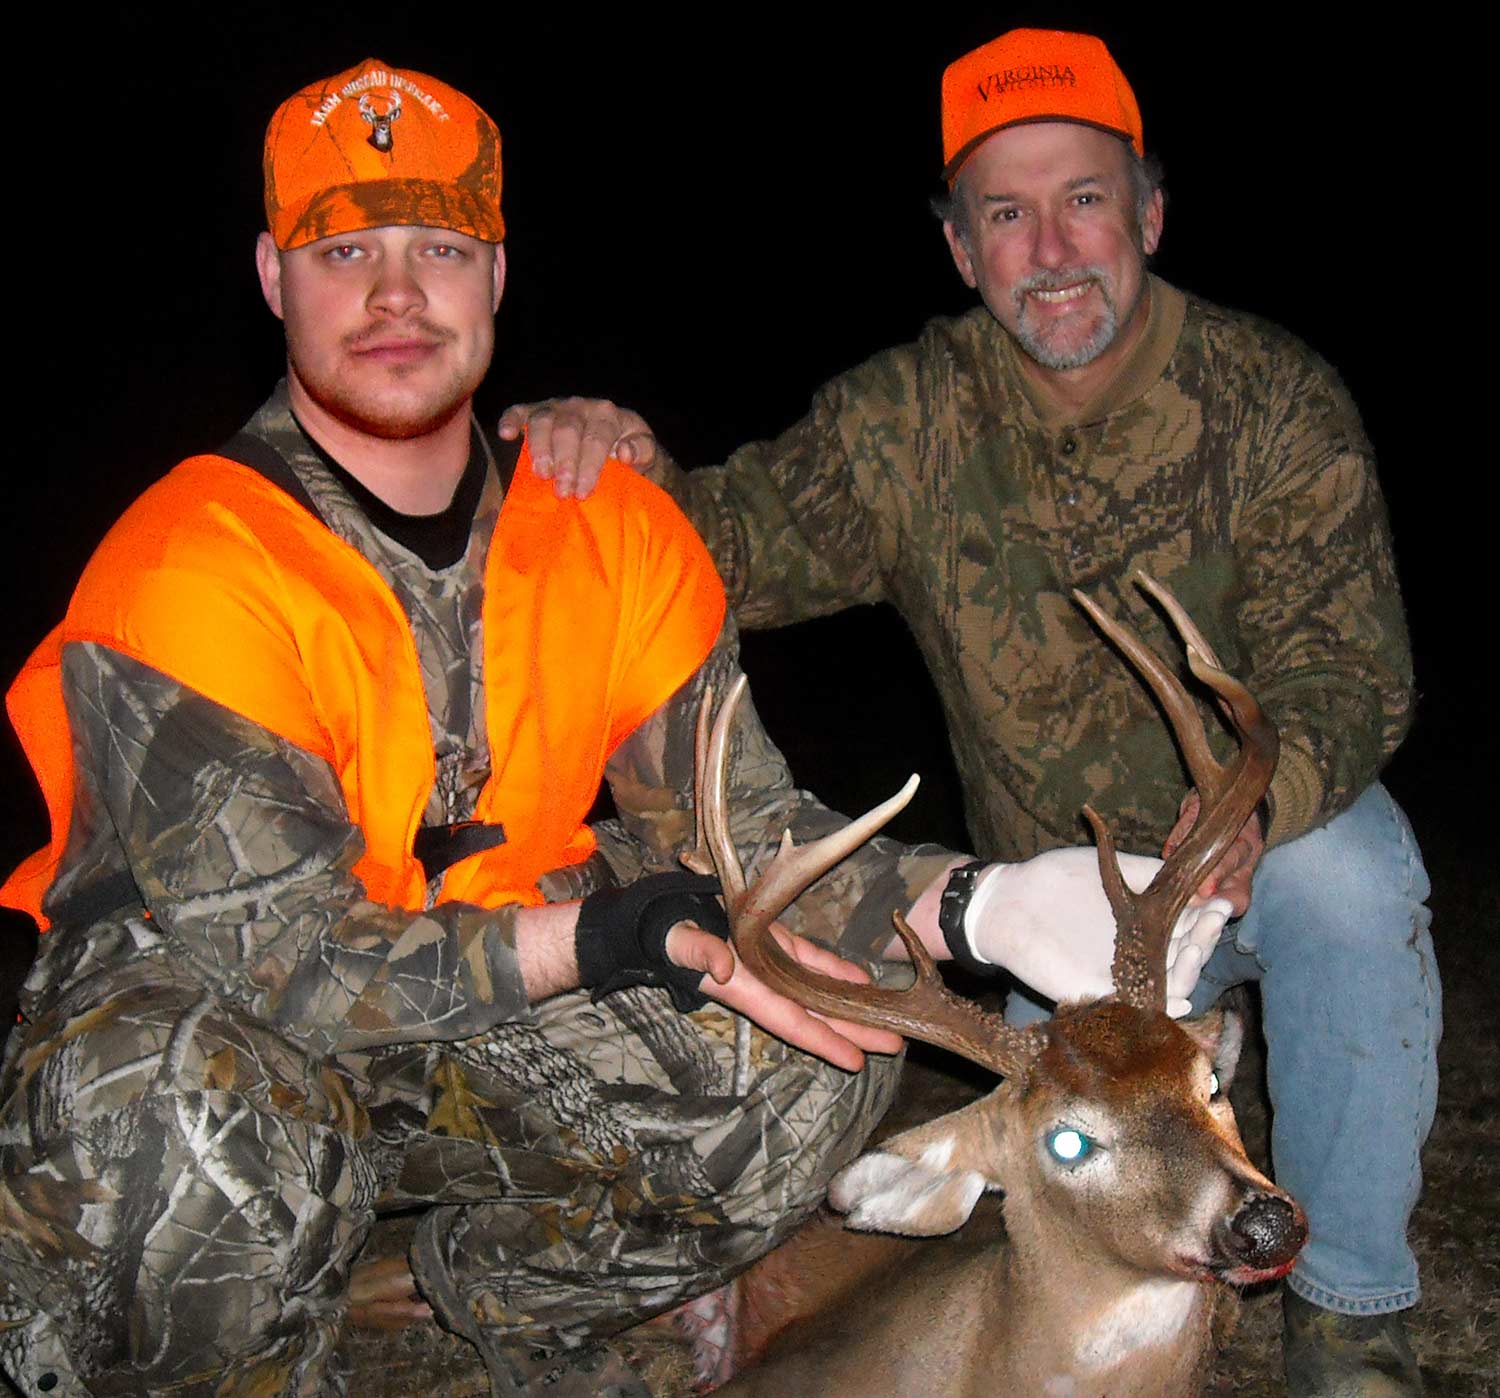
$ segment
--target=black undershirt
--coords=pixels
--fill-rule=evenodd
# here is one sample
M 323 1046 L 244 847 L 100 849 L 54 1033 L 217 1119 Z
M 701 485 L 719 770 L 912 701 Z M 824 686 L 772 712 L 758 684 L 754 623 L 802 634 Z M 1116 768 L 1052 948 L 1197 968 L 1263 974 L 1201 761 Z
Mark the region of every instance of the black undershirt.
M 487 456 L 476 428 L 471 426 L 470 450 L 465 469 L 448 507 L 434 514 L 412 515 L 395 510 L 344 468 L 303 428 L 303 434 L 326 467 L 377 530 L 420 558 L 428 568 L 438 572 L 455 564 L 463 558 L 484 484 Z

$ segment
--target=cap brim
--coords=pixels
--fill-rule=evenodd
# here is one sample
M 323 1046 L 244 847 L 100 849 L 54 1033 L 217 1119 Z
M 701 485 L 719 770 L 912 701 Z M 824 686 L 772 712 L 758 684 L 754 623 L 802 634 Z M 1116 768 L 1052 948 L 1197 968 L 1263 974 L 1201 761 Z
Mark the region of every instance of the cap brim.
M 320 191 L 302 209 L 283 208 L 271 232 L 279 249 L 286 251 L 326 238 L 370 228 L 388 226 L 424 226 L 448 229 L 494 244 L 504 239 L 504 223 L 499 208 L 460 186 L 418 179 L 390 179 L 353 183 Z
M 998 131 L 1020 125 L 1062 122 L 1090 127 L 1121 139 L 1131 146 L 1139 157 L 1145 153 L 1136 147 L 1136 139 L 1133 133 L 1127 130 L 1079 117 L 1062 114 L 1037 114 L 1019 117 L 992 126 L 971 138 L 943 167 L 941 178 L 951 184 L 959 170 L 977 148 Z

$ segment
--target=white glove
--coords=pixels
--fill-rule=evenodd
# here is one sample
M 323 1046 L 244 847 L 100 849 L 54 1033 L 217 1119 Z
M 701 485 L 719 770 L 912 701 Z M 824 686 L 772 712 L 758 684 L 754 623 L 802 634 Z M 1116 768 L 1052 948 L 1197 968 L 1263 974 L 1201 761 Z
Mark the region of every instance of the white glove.
M 1173 1017 L 1182 1017 L 1190 1011 L 1189 999 L 1198 982 L 1202 969 L 1216 948 L 1234 906 L 1229 899 L 1216 896 L 1202 902 L 1191 903 L 1178 918 L 1169 941 L 1167 956 L 1167 1013 Z
M 1020 864 L 995 864 L 979 874 L 962 926 L 974 959 L 1005 968 L 1032 989 L 1053 1000 L 1097 999 L 1113 990 L 1111 974 L 1116 926 L 1099 874 L 1097 852 L 1089 846 L 1048 851 Z M 1186 1014 L 1201 970 L 1217 943 L 1232 909 L 1227 899 L 1215 898 L 1191 904 L 1177 919 L 1167 952 L 1167 1013 L 1175 1018 Z M 1133 891 L 1143 891 L 1163 862 L 1155 857 L 1121 854 L 1119 860 L 1124 880 Z

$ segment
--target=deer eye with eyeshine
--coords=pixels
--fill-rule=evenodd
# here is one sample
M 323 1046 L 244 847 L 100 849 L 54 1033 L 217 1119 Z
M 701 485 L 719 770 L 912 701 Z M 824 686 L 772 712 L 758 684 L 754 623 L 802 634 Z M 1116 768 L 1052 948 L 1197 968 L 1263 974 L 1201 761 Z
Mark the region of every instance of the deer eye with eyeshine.
M 1045 1140 L 1049 1152 L 1057 1160 L 1066 1164 L 1075 1164 L 1081 1162 L 1093 1151 L 1095 1143 L 1088 1137 L 1072 1127 L 1062 1127 L 1051 1132 Z
M 1222 1094 L 1222 1087 L 1221 1080 L 1217 1072 L 1210 1072 L 1209 1079 L 1209 1087 L 1211 1099 L 1218 1099 Z

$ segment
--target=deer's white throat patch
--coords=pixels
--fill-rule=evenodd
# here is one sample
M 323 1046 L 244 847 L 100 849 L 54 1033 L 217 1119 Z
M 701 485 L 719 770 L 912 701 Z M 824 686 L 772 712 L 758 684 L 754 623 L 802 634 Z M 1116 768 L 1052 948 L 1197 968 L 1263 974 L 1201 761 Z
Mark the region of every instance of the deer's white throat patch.
M 1139 1349 L 1168 1343 L 1175 1339 L 1189 1319 L 1200 1298 L 1200 1287 L 1192 1282 L 1161 1279 L 1143 1283 L 1119 1298 L 1089 1322 L 1080 1332 L 1075 1351 L 1075 1361 L 1082 1370 L 1097 1371 L 1113 1367 L 1122 1357 Z

